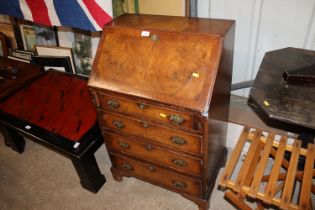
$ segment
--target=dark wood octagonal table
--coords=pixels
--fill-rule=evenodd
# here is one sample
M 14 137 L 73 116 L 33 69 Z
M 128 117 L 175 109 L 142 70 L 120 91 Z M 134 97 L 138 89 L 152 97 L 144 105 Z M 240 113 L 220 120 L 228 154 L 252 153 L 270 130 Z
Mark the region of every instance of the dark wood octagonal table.
M 306 146 L 308 142 L 313 142 L 315 134 L 315 86 L 309 82 L 298 84 L 287 84 L 283 78 L 283 73 L 287 71 L 303 69 L 311 67 L 311 73 L 315 75 L 315 51 L 293 48 L 285 48 L 283 49 L 267 52 L 264 57 L 250 93 L 249 102 L 248 102 L 251 107 L 269 126 L 280 128 L 292 132 L 300 134 L 300 137 L 303 141 L 303 145 Z

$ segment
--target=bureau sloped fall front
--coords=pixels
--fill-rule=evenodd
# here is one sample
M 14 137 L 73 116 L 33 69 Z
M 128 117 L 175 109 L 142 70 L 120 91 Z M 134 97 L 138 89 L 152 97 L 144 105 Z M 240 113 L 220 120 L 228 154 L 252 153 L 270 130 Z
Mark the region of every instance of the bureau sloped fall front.
M 225 147 L 230 91 L 234 41 L 234 21 L 146 15 L 124 15 L 115 19 L 109 24 L 105 26 L 97 52 L 96 57 L 88 84 L 98 115 L 98 120 L 102 130 L 105 142 L 112 164 L 111 171 L 115 180 L 122 181 L 123 176 L 137 178 L 178 193 L 196 203 L 200 209 L 205 210 L 209 208 L 209 200 L 219 169 L 225 164 L 227 151 Z

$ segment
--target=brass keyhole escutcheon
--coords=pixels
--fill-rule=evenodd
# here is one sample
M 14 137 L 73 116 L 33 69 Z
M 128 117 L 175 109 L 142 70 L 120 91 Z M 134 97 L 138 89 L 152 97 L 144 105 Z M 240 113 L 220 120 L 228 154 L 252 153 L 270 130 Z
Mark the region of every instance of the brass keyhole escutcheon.
M 143 110 L 144 109 L 148 106 L 147 105 L 143 103 L 138 103 L 137 105 L 139 109 Z
M 144 128 L 148 128 L 150 125 L 146 122 L 141 122 L 141 124 Z
M 151 164 L 148 168 L 151 172 L 155 171 L 157 169 L 153 166 Z
M 153 146 L 149 144 L 147 144 L 146 146 L 145 144 L 145 149 L 148 151 L 152 151 L 153 150 Z
M 159 35 L 155 34 L 152 34 L 150 38 L 151 38 L 152 41 L 158 41 L 159 39 Z

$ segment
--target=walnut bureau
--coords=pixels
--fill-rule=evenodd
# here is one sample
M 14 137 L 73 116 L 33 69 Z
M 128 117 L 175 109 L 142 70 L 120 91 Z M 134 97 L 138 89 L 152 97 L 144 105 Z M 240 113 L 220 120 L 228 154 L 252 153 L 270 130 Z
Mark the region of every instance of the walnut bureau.
M 230 20 L 222 20 L 144 15 L 124 15 L 105 25 L 88 85 L 98 113 L 98 119 L 102 129 L 106 145 L 112 164 L 111 172 L 115 180 L 122 181 L 122 176 L 131 176 L 140 179 L 176 192 L 196 203 L 200 209 L 209 209 L 209 200 L 219 169 L 225 164 L 227 151 L 225 147 L 230 91 L 233 56 L 235 22 Z

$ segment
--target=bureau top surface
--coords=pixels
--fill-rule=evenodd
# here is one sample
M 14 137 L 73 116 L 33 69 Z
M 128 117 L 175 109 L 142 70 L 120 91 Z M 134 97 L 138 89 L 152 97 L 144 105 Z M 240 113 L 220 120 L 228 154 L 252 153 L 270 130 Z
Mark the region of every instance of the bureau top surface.
M 196 19 L 191 20 L 187 18 L 158 16 L 135 16 L 127 15 L 113 21 L 110 25 L 105 27 L 98 49 L 95 61 L 89 82 L 89 86 L 161 102 L 178 106 L 201 112 L 207 111 L 208 109 L 221 56 L 223 39 L 221 36 L 228 28 L 225 20 L 214 36 L 209 36 L 211 32 L 210 28 L 201 30 L 204 27 L 211 27 L 211 23 L 218 26 L 220 21 L 216 20 Z M 125 27 L 115 27 L 119 25 Z M 226 21 L 230 23 L 234 21 Z M 185 31 L 189 33 L 181 33 Z
M 172 16 L 150 15 L 137 15 L 127 14 L 115 19 L 105 27 L 122 27 L 143 29 L 150 30 L 156 30 L 173 32 L 188 33 L 194 33 L 222 37 L 226 34 L 235 22 L 234 20 L 210 19 L 203 18 L 181 17 Z

